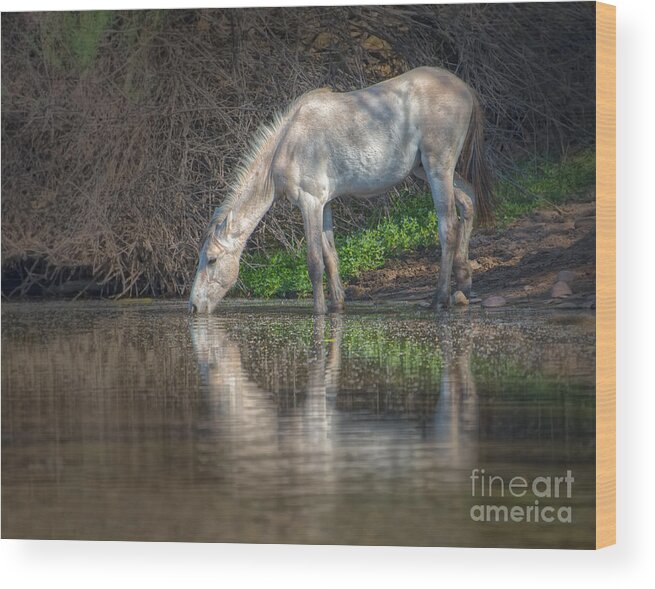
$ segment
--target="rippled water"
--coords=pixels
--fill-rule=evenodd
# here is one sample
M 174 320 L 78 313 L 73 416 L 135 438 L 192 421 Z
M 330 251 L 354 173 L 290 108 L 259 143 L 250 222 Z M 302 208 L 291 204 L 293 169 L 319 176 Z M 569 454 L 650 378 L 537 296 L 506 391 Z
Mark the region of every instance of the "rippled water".
M 594 542 L 595 374 L 593 313 L 468 310 L 439 315 L 409 306 L 351 306 L 346 314 L 315 318 L 306 304 L 257 304 L 232 301 L 213 317 L 190 318 L 183 303 L 4 303 L 2 313 L 2 537 L 37 538 L 488 546 L 592 547 Z M 572 497 L 540 501 L 571 506 L 572 523 L 473 522 L 470 508 L 484 500 L 472 496 L 472 469 L 505 478 L 563 475 L 569 469 L 575 478 Z M 536 498 L 529 494 L 521 499 L 494 499 L 495 504 L 530 506 Z

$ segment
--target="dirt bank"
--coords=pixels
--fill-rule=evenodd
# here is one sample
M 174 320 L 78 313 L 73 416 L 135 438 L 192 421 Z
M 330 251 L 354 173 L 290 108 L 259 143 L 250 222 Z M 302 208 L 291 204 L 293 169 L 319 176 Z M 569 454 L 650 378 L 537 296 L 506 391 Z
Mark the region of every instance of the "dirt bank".
M 595 202 L 564 205 L 556 208 L 541 209 L 515 221 L 505 228 L 494 231 L 474 230 L 470 248 L 473 271 L 473 294 L 471 302 L 495 295 L 505 297 L 508 305 L 517 305 L 538 303 L 567 308 L 593 308 L 595 304 Z M 389 262 L 382 268 L 366 272 L 357 279 L 352 280 L 347 290 L 347 297 L 353 300 L 390 300 L 419 301 L 428 300 L 434 295 L 440 250 L 436 247 L 425 251 L 409 253 Z M 573 294 L 557 300 L 551 297 L 551 290 L 561 270 L 572 270 L 575 276 L 569 283 Z

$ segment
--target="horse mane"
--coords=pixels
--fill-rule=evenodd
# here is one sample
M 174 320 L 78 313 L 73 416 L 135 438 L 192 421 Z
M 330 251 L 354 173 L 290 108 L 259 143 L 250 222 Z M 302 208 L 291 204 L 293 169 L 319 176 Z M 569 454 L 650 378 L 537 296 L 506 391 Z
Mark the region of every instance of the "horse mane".
M 202 245 L 219 224 L 223 222 L 227 215 L 241 199 L 245 193 L 244 188 L 253 172 L 253 168 L 268 155 L 272 158 L 276 150 L 278 142 L 287 123 L 298 108 L 306 99 L 319 93 L 332 92 L 331 88 L 320 88 L 306 93 L 297 98 L 285 109 L 274 114 L 272 120 L 261 125 L 255 133 L 244 156 L 233 172 L 233 178 L 229 186 L 227 194 L 213 214 L 209 226 L 203 236 L 201 243 Z M 264 181 L 263 190 L 272 188 L 271 166 L 269 165 Z

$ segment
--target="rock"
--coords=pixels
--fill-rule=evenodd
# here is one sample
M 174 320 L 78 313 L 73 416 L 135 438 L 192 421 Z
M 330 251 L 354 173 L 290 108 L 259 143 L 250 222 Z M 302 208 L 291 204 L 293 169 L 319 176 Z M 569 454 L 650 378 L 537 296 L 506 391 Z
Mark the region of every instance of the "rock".
M 557 282 L 564 282 L 570 285 L 574 281 L 576 276 L 574 271 L 570 270 L 563 270 L 558 273 L 557 278 Z
M 476 260 L 471 260 L 470 262 L 470 266 L 471 270 L 478 270 L 481 268 L 481 264 Z
M 361 299 L 365 297 L 366 293 L 365 289 L 360 286 L 354 285 L 350 285 L 346 290 L 346 295 L 348 299 L 356 300 Z
M 490 296 L 482 301 L 482 306 L 488 308 L 492 308 L 504 306 L 507 302 L 505 298 L 501 296 Z
M 572 291 L 570 287 L 566 282 L 562 281 L 557 281 L 553 286 L 551 290 L 551 298 L 565 298 L 572 295 Z
M 469 304 L 469 301 L 462 291 L 457 290 L 454 294 L 453 293 L 452 300 L 453 304 L 459 306 L 465 306 Z
M 561 216 L 558 212 L 550 210 L 538 210 L 533 213 L 533 220 L 540 222 L 557 222 L 561 220 Z

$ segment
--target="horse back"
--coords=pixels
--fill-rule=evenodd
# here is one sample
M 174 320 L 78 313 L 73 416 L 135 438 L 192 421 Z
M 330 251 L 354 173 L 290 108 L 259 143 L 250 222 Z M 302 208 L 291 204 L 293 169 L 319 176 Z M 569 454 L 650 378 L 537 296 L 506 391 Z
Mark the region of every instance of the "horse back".
M 364 89 L 339 94 L 322 88 L 302 96 L 282 135 L 275 159 L 276 175 L 287 189 L 332 195 L 349 194 L 378 194 L 403 180 L 418 165 L 421 149 L 447 150 L 460 149 L 471 118 L 473 95 L 465 83 L 452 74 L 439 68 L 422 67 Z

